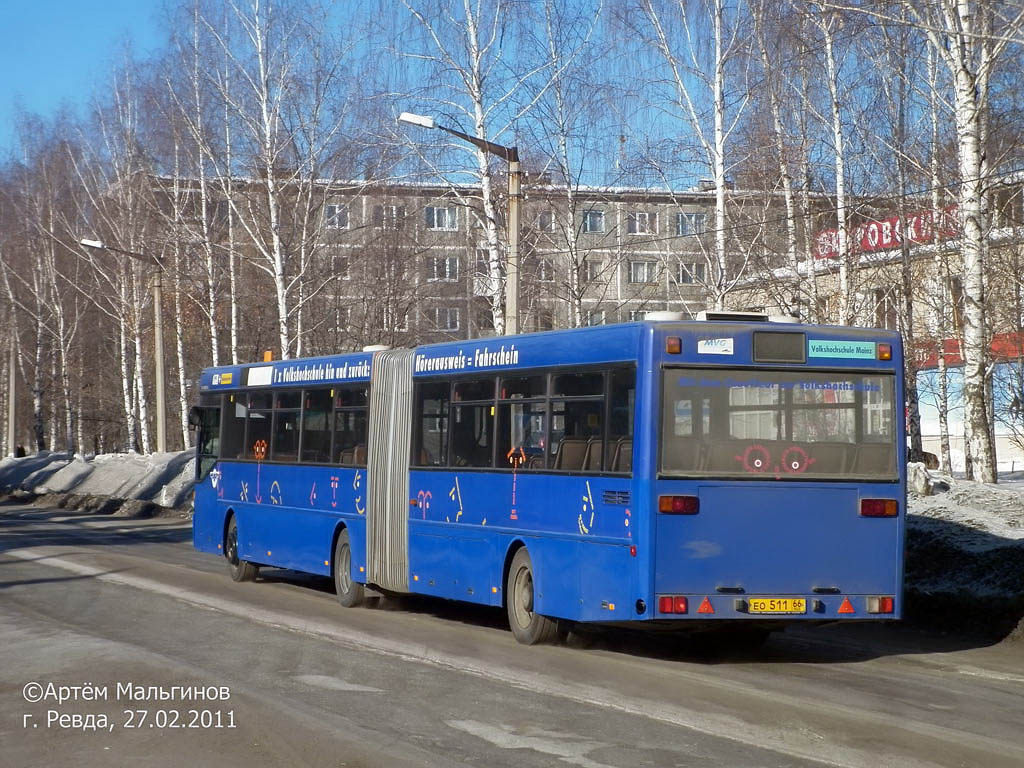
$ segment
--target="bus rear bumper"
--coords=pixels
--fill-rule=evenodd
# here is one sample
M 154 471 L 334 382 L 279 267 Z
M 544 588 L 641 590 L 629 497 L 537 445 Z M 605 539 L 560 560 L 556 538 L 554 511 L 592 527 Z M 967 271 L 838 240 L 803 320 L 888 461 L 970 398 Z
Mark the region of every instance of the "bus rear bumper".
M 728 619 L 759 622 L 764 621 L 784 622 L 805 621 L 882 621 L 902 618 L 902 600 L 900 595 L 892 593 L 860 594 L 820 594 L 769 596 L 738 594 L 679 594 L 657 595 L 645 618 L 650 620 L 669 621 L 721 620 Z

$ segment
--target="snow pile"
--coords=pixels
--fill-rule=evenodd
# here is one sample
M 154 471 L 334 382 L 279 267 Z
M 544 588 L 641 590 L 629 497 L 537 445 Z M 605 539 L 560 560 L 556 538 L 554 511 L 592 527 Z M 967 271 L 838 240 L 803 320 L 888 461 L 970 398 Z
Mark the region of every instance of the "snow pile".
M 1024 552 L 1024 492 L 1015 487 L 993 486 L 965 480 L 956 480 L 930 472 L 933 478 L 939 478 L 949 486 L 949 491 L 930 496 L 910 495 L 908 524 L 913 528 L 933 533 L 961 549 L 976 552 L 982 552 L 1004 547 L 1021 547 Z
M 0 488 L 15 489 L 35 495 L 65 494 L 91 499 L 134 500 L 168 508 L 178 508 L 186 505 L 191 492 L 194 467 L 194 451 L 146 455 L 132 454 L 107 454 L 96 456 L 76 456 L 70 459 L 66 455 L 43 452 L 34 456 L 16 459 L 6 459 L 0 462 Z
M 1002 638 L 1017 625 L 1024 626 L 1024 490 L 1017 483 L 993 486 L 931 473 L 936 495 L 928 496 L 909 495 L 905 583 L 909 618 Z

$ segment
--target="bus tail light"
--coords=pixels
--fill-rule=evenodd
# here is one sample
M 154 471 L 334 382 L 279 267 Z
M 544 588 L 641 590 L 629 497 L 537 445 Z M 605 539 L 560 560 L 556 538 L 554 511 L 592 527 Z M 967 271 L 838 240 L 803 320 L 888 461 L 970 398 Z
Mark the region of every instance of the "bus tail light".
M 860 515 L 867 517 L 894 517 L 898 515 L 899 511 L 899 505 L 897 500 L 891 499 L 862 499 L 860 507 Z
M 869 596 L 867 599 L 867 612 L 874 614 L 890 614 L 894 613 L 894 598 L 891 596 Z
M 688 614 L 688 600 L 686 596 L 674 595 L 661 595 L 658 599 L 658 609 L 660 613 L 667 614 Z
M 690 515 L 699 513 L 699 498 L 695 496 L 659 496 L 659 512 L 667 514 L 673 514 Z

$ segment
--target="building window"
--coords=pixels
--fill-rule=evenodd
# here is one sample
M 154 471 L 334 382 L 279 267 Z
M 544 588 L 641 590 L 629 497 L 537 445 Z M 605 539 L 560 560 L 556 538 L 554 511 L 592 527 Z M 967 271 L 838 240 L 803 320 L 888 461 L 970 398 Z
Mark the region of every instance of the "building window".
M 648 312 L 648 310 L 644 309 L 637 310 L 629 310 L 629 321 L 639 321 L 643 320 Z
M 588 258 L 585 263 L 586 267 L 586 280 L 589 282 L 595 282 L 601 280 L 604 270 L 604 264 L 602 260 Z
M 657 262 L 651 261 L 629 261 L 629 282 L 634 283 L 653 283 L 657 282 Z
M 703 213 L 681 213 L 676 213 L 676 222 L 675 233 L 677 236 L 700 235 L 706 233 L 706 215 Z
M 693 263 L 684 263 L 680 262 L 678 266 L 678 272 L 677 283 L 684 284 L 703 283 L 705 280 L 705 265 L 703 262 Z
M 551 260 L 546 258 L 539 259 L 537 266 L 537 279 L 541 282 L 552 282 L 554 279 L 554 275 L 553 266 Z
M 329 253 L 330 269 L 332 275 L 337 279 L 346 280 L 350 278 L 350 258 L 349 253 L 345 249 L 335 246 L 328 246 L 327 253 Z
M 347 205 L 333 204 L 327 204 L 324 208 L 324 227 L 332 229 L 349 229 L 349 210 Z
M 351 323 L 351 307 L 341 305 L 342 299 L 336 297 L 334 310 L 335 328 L 335 333 L 348 333 Z
M 435 327 L 440 330 L 447 331 L 457 331 L 460 326 L 460 313 L 459 308 L 453 307 L 439 307 L 431 310 L 430 317 Z
M 376 205 L 373 209 L 373 223 L 374 227 L 386 229 L 399 230 L 403 228 L 404 221 L 406 214 L 406 210 L 405 206 L 397 205 Z
M 650 212 L 632 212 L 627 215 L 627 230 L 629 234 L 655 234 L 657 231 L 657 214 Z
M 537 230 L 541 232 L 550 233 L 554 231 L 554 212 L 551 210 L 547 210 L 540 213 L 537 219 Z
M 408 310 L 405 308 L 400 308 L 388 306 L 383 306 L 377 313 L 380 330 L 388 331 L 405 332 L 408 328 Z
M 539 331 L 546 331 L 554 329 L 554 315 L 552 310 L 547 308 L 537 309 L 536 320 L 536 329 Z
M 880 288 L 874 290 L 874 326 L 878 328 L 884 328 L 892 330 L 899 330 L 899 313 L 898 298 L 889 290 Z
M 434 281 L 457 281 L 459 278 L 459 260 L 457 256 L 435 256 L 430 258 L 430 275 L 429 280 Z
M 603 210 L 589 210 L 584 212 L 583 221 L 583 231 L 586 233 L 603 233 L 605 230 L 605 216 Z
M 592 326 L 601 325 L 605 323 L 606 319 L 606 315 L 605 310 L 597 309 L 588 311 L 587 316 L 587 325 Z
M 457 207 L 440 207 L 428 206 L 425 210 L 426 226 L 428 230 L 449 231 L 458 231 Z
M 487 217 L 483 211 L 477 211 L 473 213 L 474 227 L 478 229 L 485 229 L 487 224 Z M 501 209 L 495 209 L 494 214 L 494 218 L 495 226 L 499 229 L 505 229 L 506 216 L 505 211 Z

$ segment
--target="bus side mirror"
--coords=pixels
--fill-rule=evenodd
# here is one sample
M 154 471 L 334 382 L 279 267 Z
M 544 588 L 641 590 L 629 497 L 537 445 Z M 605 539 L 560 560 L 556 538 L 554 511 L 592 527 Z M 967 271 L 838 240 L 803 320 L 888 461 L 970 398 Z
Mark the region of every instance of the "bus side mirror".
M 191 433 L 195 431 L 202 425 L 202 409 L 198 406 L 193 406 L 190 410 L 188 416 L 188 429 Z

